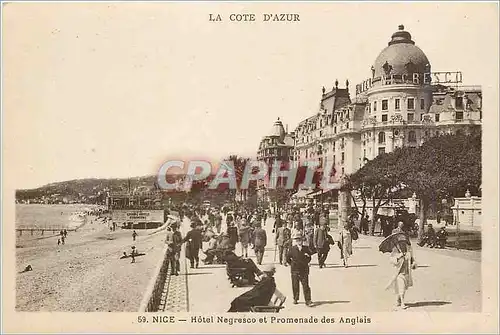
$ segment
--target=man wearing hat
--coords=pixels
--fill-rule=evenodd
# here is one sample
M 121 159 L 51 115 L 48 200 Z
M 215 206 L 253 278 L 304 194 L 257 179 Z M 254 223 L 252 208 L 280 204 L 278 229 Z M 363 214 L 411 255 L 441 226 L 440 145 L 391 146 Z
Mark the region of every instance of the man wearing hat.
M 290 265 L 291 271 L 292 286 L 293 294 L 293 303 L 297 305 L 300 294 L 300 290 L 299 281 L 302 285 L 306 305 L 310 307 L 312 303 L 311 298 L 311 291 L 309 285 L 309 264 L 311 260 L 311 252 L 307 246 L 303 246 L 303 237 L 301 232 L 299 231 L 292 235 L 292 246 L 289 251 L 287 257 L 287 261 Z
M 181 234 L 178 230 L 178 222 L 173 222 L 170 227 L 169 231 L 167 232 L 165 244 L 166 243 L 168 247 L 167 252 L 168 265 L 172 275 L 179 275 L 180 267 L 180 263 L 179 261 L 181 248 L 183 239 Z
M 266 245 L 267 245 L 267 235 L 265 230 L 261 228 L 261 227 L 260 223 L 256 223 L 255 226 L 256 227 L 253 233 L 253 242 L 254 250 L 257 260 L 257 264 L 261 265 L 262 263 L 264 253 Z
M 195 265 L 197 269 L 199 265 L 199 251 L 202 247 L 202 238 L 201 231 L 197 227 L 197 225 L 194 221 L 191 225 L 192 229 L 188 232 L 182 242 L 187 242 L 186 247 L 186 256 L 190 261 L 190 267 L 194 269 Z
M 274 277 L 275 269 L 274 265 L 271 264 L 263 266 L 261 280 L 250 290 L 237 297 L 231 302 L 231 306 L 228 312 L 249 312 L 251 308 L 255 306 L 267 306 L 269 303 L 276 289 L 276 285 Z

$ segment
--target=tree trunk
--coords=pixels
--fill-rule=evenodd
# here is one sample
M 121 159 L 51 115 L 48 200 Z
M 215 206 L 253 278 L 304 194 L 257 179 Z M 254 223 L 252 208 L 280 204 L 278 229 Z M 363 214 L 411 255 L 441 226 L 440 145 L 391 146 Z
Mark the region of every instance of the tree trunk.
M 426 225 L 427 221 L 427 213 L 429 205 L 429 201 L 426 197 L 421 197 L 420 202 L 420 213 L 419 218 L 420 218 L 418 234 L 418 241 L 420 242 L 422 239 L 424 235 L 424 226 Z
M 375 198 L 372 198 L 372 207 L 373 211 L 371 220 L 370 231 L 370 235 L 373 236 L 374 236 L 374 232 L 375 228 L 377 215 L 378 209 L 379 208 L 375 208 Z

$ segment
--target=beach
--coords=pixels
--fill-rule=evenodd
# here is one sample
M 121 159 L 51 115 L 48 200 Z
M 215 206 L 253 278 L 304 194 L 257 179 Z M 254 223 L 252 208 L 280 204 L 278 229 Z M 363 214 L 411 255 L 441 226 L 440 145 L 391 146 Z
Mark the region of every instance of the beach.
M 138 230 L 137 240 L 133 243 L 131 230 L 118 229 L 112 232 L 102 218 L 89 215 L 85 224 L 75 232 L 69 232 L 65 245 L 57 245 L 57 235 L 39 236 L 29 236 L 30 240 L 17 238 L 16 257 L 17 272 L 16 277 L 16 311 L 64 311 L 85 312 L 96 311 L 100 312 L 137 311 L 150 280 L 158 263 L 163 257 L 164 231 Z M 124 251 L 130 253 L 133 244 L 139 252 L 146 254 L 136 258 L 136 263 L 132 263 L 130 258 L 120 259 Z M 28 264 L 32 266 L 32 271 L 22 272 Z

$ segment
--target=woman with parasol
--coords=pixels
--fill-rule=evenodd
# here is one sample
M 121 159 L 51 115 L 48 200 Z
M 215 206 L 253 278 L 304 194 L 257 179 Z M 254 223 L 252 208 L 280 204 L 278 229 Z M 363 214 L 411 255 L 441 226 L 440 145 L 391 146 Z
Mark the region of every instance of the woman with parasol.
M 395 266 L 395 271 L 391 280 L 385 289 L 389 289 L 393 288 L 397 298 L 397 308 L 406 309 L 408 305 L 405 305 L 404 298 L 406 292 L 409 287 L 413 286 L 412 271 L 416 266 L 410 241 L 404 233 L 399 232 L 392 234 L 382 241 L 379 247 L 379 250 L 384 253 L 391 253 L 390 258 L 391 263 Z

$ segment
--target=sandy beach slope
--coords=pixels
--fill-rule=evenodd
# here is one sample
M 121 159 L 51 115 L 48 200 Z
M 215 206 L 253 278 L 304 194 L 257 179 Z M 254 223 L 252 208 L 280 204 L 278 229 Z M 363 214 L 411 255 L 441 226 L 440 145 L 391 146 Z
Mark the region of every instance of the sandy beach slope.
M 66 311 L 85 312 L 96 311 L 100 312 L 137 311 L 144 293 L 156 267 L 162 256 L 165 235 L 164 231 L 149 235 L 149 231 L 137 230 L 139 235 L 136 242 L 132 242 L 132 231 L 118 229 L 114 232 L 110 232 L 107 225 L 91 217 L 92 223 L 87 224 L 77 232 L 70 232 L 65 245 L 57 246 L 57 236 L 28 241 L 22 240 L 17 241 L 16 256 L 17 269 L 16 280 L 16 311 Z M 130 259 L 119 259 L 124 251 L 130 252 L 132 244 L 136 246 L 140 252 L 147 255 L 136 258 L 136 263 L 132 264 Z M 33 271 L 20 273 L 29 264 L 33 267 Z

